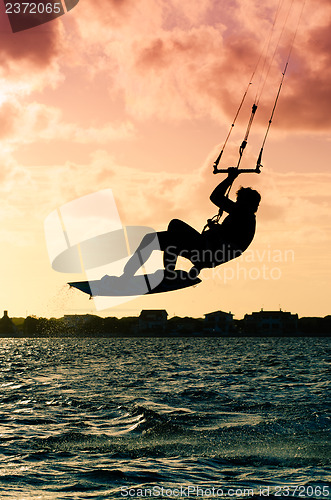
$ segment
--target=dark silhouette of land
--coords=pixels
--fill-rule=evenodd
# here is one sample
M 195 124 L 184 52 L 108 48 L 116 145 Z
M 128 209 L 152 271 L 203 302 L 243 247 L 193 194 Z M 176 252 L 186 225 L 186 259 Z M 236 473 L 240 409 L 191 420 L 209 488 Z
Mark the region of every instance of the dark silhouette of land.
M 169 319 L 166 310 L 142 310 L 139 316 L 122 318 L 110 317 L 103 318 L 96 315 L 66 315 L 61 318 L 38 318 L 32 315 L 25 318 L 9 318 L 6 310 L 0 321 L 0 338 L 56 338 L 65 337 L 70 338 L 97 337 L 114 338 L 137 337 L 165 337 L 169 338 L 178 337 L 331 337 L 331 315 L 323 317 L 306 317 L 298 318 L 297 314 L 281 311 L 261 311 L 248 314 L 241 320 L 233 320 L 233 314 L 220 311 L 205 314 L 204 318 L 174 317 Z

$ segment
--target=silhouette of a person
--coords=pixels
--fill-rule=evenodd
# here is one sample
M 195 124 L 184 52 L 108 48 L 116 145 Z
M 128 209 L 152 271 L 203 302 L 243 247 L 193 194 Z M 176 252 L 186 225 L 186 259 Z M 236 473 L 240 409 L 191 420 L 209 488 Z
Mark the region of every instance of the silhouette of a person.
M 229 168 L 227 177 L 215 188 L 210 197 L 211 201 L 223 211 L 227 212 L 228 216 L 220 223 L 209 222 L 208 229 L 200 233 L 183 221 L 176 219 L 171 220 L 166 231 L 146 234 L 135 252 L 124 267 L 123 278 L 131 278 L 147 260 L 154 249 L 161 249 L 164 253 L 163 259 L 166 278 L 170 279 L 176 276 L 174 272 L 178 256 L 184 257 L 190 260 L 193 265 L 189 273 L 191 278 L 196 277 L 203 268 L 215 267 L 241 255 L 245 251 L 252 241 L 255 233 L 256 223 L 255 213 L 258 208 L 261 197 L 258 192 L 250 188 L 240 188 L 237 193 L 237 198 L 235 202 L 231 200 L 225 195 L 228 189 L 240 172 L 235 168 Z

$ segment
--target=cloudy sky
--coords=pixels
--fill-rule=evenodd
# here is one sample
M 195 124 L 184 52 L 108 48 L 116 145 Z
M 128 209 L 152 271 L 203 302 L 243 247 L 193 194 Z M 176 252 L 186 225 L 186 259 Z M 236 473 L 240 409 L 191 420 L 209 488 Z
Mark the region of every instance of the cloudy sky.
M 2 7 L 0 19 L 0 140 L 1 180 L 0 185 L 1 295 L 1 305 L 12 316 L 31 314 L 48 317 L 96 312 L 92 301 L 78 291 L 68 290 L 67 281 L 85 279 L 84 274 L 60 273 L 52 269 L 45 240 L 44 221 L 50 213 L 69 202 L 108 188 L 112 189 L 122 224 L 150 226 L 157 230 L 163 230 L 172 218 L 181 218 L 200 231 L 217 209 L 209 200 L 210 193 L 222 177 L 213 175 L 212 167 L 227 134 L 238 106 L 254 71 L 254 78 L 222 159 L 222 166 L 235 165 L 255 97 L 259 103 L 242 166 L 254 168 L 293 39 L 296 34 L 283 87 L 265 148 L 262 174 L 243 174 L 236 180 L 232 195 L 240 185 L 249 185 L 261 191 L 262 201 L 258 214 L 256 237 L 249 250 L 241 258 L 203 275 L 203 283 L 196 288 L 154 296 L 145 296 L 97 313 L 103 315 L 138 315 L 142 309 L 165 308 L 170 315 L 197 316 L 216 310 L 232 311 L 238 319 L 246 312 L 283 309 L 304 316 L 324 316 L 331 313 L 329 297 L 330 273 L 331 109 L 331 5 L 329 0 L 260 1 L 250 0 L 82 0 L 72 11 L 53 21 L 29 30 L 13 33 Z

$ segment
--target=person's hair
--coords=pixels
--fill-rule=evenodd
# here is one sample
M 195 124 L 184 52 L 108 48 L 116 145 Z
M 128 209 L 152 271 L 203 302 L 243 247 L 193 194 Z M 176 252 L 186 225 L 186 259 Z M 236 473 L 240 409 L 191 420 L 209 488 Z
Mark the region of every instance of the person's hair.
M 246 187 L 240 187 L 240 188 L 237 192 L 237 202 L 241 203 L 252 209 L 255 213 L 257 211 L 259 204 L 261 200 L 261 195 L 255 190 L 249 187 L 245 188 Z

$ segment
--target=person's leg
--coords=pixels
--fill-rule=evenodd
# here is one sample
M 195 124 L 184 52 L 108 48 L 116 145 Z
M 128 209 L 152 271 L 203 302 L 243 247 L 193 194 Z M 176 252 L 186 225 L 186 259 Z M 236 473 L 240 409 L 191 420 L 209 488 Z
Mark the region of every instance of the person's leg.
M 174 235 L 170 235 L 168 231 L 161 231 L 163 232 L 149 233 L 144 236 L 140 244 L 126 264 L 123 271 L 123 277 L 129 278 L 134 276 L 137 271 L 141 268 L 148 259 L 154 250 L 160 250 L 167 254 L 167 257 L 163 259 L 166 263 L 171 265 L 174 259 L 174 263 L 173 270 L 175 266 L 177 258 L 173 251 L 176 251 L 176 247 L 172 244 L 175 238 Z
M 158 241 L 158 233 L 147 233 L 143 238 L 140 244 L 126 264 L 123 271 L 123 276 L 128 278 L 134 276 L 138 270 L 148 259 L 153 251 L 160 248 Z
M 174 218 L 169 224 L 167 231 L 160 242 L 160 246 L 164 253 L 164 267 L 169 276 L 173 276 L 173 272 L 175 269 L 178 256 L 181 256 L 190 260 L 194 251 L 196 255 L 201 251 L 202 238 L 200 233 L 184 222 Z
M 176 263 L 179 255 L 189 259 L 193 251 L 200 252 L 202 243 L 201 234 L 183 221 L 174 218 L 169 224 L 167 231 L 154 233 L 150 233 L 145 236 L 136 250 L 125 266 L 123 273 L 125 277 L 132 277 L 138 270 L 148 259 L 153 251 L 158 249 L 164 252 L 164 268 L 166 273 L 170 275 L 175 269 Z

